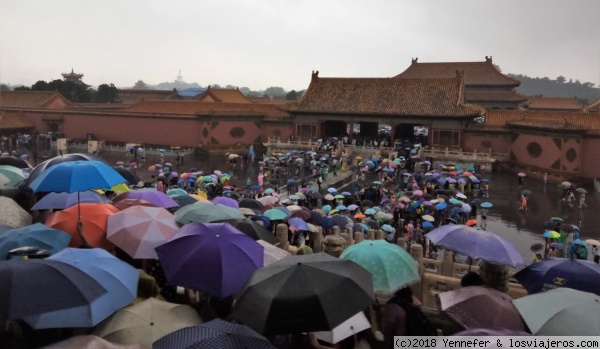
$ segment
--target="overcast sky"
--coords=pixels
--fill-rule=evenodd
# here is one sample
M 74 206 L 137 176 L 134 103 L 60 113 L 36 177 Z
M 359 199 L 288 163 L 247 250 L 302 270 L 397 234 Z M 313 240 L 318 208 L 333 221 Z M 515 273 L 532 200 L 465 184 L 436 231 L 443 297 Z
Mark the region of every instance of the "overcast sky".
M 59 0 L 0 0 L 0 83 L 31 85 L 38 80 L 50 81 L 73 69 L 84 74 L 84 82 L 96 86 L 103 83 L 113 83 L 119 87 L 130 87 L 140 79 L 149 84 L 174 81 L 180 69 L 186 82 L 242 86 L 257 90 L 275 86 L 299 90 L 308 87 L 312 70 L 318 70 L 323 77 L 391 77 L 405 70 L 415 56 L 420 62 L 481 61 L 489 54 L 505 73 L 519 73 L 534 77 L 564 77 L 600 84 L 600 0 L 425 0 L 313 0 L 191 0 L 187 1 Z

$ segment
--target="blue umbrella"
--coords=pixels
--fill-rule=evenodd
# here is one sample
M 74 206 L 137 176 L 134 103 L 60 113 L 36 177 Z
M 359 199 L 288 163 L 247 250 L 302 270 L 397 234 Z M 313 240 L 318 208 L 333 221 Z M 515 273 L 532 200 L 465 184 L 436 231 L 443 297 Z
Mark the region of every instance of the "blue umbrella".
M 78 202 L 78 193 L 54 192 L 48 194 L 38 201 L 32 208 L 32 210 L 59 209 L 64 209 L 76 205 Z M 107 197 L 96 192 L 87 190 L 79 193 L 79 203 L 112 203 L 112 201 Z
M 489 208 L 493 207 L 493 204 L 492 204 L 488 202 L 482 202 L 480 206 L 484 208 Z
M 67 248 L 47 259 L 71 265 L 92 277 L 103 287 L 109 291 L 92 302 L 83 306 L 51 312 L 25 318 L 23 319 L 35 329 L 69 327 L 92 327 L 119 309 L 124 307 L 136 299 L 139 272 L 128 264 L 118 259 L 106 251 L 98 248 L 88 249 Z
M 350 204 L 347 208 L 349 211 L 353 211 L 357 209 L 358 207 L 357 205 L 353 204 L 351 206 Z
M 299 230 L 309 231 L 308 230 L 308 226 L 306 223 L 306 222 L 299 218 L 293 217 L 295 218 L 292 218 L 288 219 L 288 223 L 292 226 Z
M 362 223 L 358 223 L 359 226 L 363 228 L 363 229 L 367 231 L 371 229 L 367 224 Z
M 321 225 L 323 229 L 329 229 L 333 228 L 334 224 L 331 218 L 332 217 L 323 217 L 322 222 L 321 220 Z
M 348 208 L 344 205 L 339 205 L 335 208 L 340 211 L 347 210 Z
M 474 260 L 479 259 L 502 265 L 507 265 L 515 267 L 525 265 L 523 258 L 512 244 L 497 235 L 487 231 L 479 230 L 463 225 L 446 225 L 435 229 L 425 236 L 434 244 L 470 257 Z
M 573 259 L 555 258 L 543 260 L 533 264 L 515 274 L 514 276 L 530 294 L 547 291 L 559 287 L 565 287 L 600 295 L 600 265 L 589 261 Z
M 68 233 L 48 227 L 38 223 L 21 228 L 7 230 L 0 233 L 0 260 L 5 260 L 9 251 L 16 248 L 28 246 L 34 246 L 49 251 L 52 255 L 68 247 L 71 237 Z
M 65 162 L 49 167 L 28 185 L 35 192 L 65 192 L 69 193 L 85 191 L 92 189 L 109 189 L 115 185 L 127 182 L 128 181 L 124 178 L 111 167 L 99 161 L 75 161 L 71 162 Z
M 371 208 L 367 209 L 365 212 L 365 214 L 370 215 L 376 214 L 378 212 L 375 209 Z
M 443 210 L 447 207 L 447 203 L 444 202 L 437 204 L 435 207 L 436 210 Z
M 386 232 L 390 233 L 394 233 L 395 231 L 395 230 L 392 226 L 388 224 L 384 224 L 382 227 L 381 225 L 381 229 Z
M 285 207 L 279 206 L 277 206 L 273 209 L 279 210 L 287 215 L 286 219 L 287 218 L 291 217 L 292 212 Z
M 345 196 L 349 196 L 353 195 L 349 192 L 345 191 L 345 192 L 340 193 Z
M 337 191 L 337 189 L 336 189 L 332 187 L 333 188 L 329 188 L 326 190 L 330 193 L 336 193 Z
M 251 190 L 260 190 L 261 188 L 261 186 L 257 185 L 253 185 L 251 188 Z
M 327 214 L 332 210 L 332 207 L 329 205 L 325 205 L 320 209 L 323 209 L 321 210 Z
M 52 260 L 9 260 L 0 262 L 0 290 L 0 321 L 19 319 L 29 316 L 86 305 L 108 292 L 101 284 L 88 274 L 68 264 Z
M 551 243 L 550 246 L 559 250 L 560 250 L 564 249 L 564 245 L 560 243 Z
M 587 243 L 585 241 L 578 239 L 575 240 L 571 243 L 573 244 L 587 247 Z

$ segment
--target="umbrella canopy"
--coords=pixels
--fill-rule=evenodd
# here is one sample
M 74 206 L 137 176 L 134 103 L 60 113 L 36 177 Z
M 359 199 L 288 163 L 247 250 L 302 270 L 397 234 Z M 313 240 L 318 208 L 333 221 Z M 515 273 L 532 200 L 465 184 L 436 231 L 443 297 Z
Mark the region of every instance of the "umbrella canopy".
M 489 208 L 493 207 L 493 204 L 492 204 L 488 202 L 484 202 L 479 205 L 484 208 Z
M 107 292 L 105 288 L 91 276 L 68 264 L 51 260 L 7 260 L 0 262 L 0 286 L 0 321 L 5 321 L 22 318 L 28 316 L 85 305 L 93 301 Z M 44 292 L 39 292 L 42 285 Z
M 23 159 L 18 157 L 10 156 L 0 156 L 0 165 L 6 165 L 16 167 L 22 169 L 28 169 L 32 167 Z
M 291 256 L 290 253 L 282 249 L 262 240 L 256 240 L 264 249 L 264 266 L 270 265 L 284 258 Z
M 170 241 L 156 248 L 156 250 L 169 283 L 197 290 L 222 298 L 237 292 L 241 289 L 252 273 L 263 266 L 264 254 L 264 248 L 246 235 L 227 223 L 215 223 L 211 224 L 191 223 L 181 228 Z
M 32 221 L 32 216 L 26 211 L 22 208 L 12 199 L 4 196 L 0 196 L 0 207 L 2 208 L 0 211 L 0 224 L 6 225 L 15 228 L 19 228 L 31 225 Z
M 374 294 L 371 274 L 353 262 L 336 258 L 323 253 L 288 257 L 256 271 L 249 280 L 234 307 L 231 316 L 241 321 L 260 333 L 282 333 L 324 331 L 331 330 L 358 312 L 363 310 L 374 302 Z
M 219 319 L 216 319 L 211 321 L 197 326 L 187 327 L 171 333 L 163 337 L 152 345 L 152 349 L 170 349 L 174 348 L 189 349 L 236 348 L 271 349 L 276 349 L 268 340 L 248 327 L 243 325 L 230 323 Z
M 523 258 L 513 245 L 501 237 L 488 231 L 478 230 L 474 228 L 463 225 L 447 225 L 434 229 L 425 236 L 434 244 L 470 257 L 473 259 L 479 259 L 503 265 L 507 265 L 515 267 L 525 265 Z
M 133 302 L 136 298 L 139 273 L 136 269 L 102 249 L 80 249 L 68 248 L 48 258 L 47 260 L 58 261 L 72 266 L 91 276 L 103 287 L 108 291 L 90 303 L 82 306 L 35 315 L 23 319 L 35 329 L 70 327 L 92 327 L 119 309 Z
M 77 206 L 73 206 L 61 211 L 54 212 L 47 220 L 45 225 L 55 229 L 61 230 L 66 232 L 72 236 L 69 246 L 74 247 L 81 247 L 84 243 L 77 231 L 77 223 L 79 220 L 83 223 L 85 235 L 88 242 L 91 246 L 103 248 L 109 250 L 114 248 L 114 245 L 106 239 L 107 220 L 109 216 L 120 211 L 112 205 L 107 204 L 84 203 Z
M 568 288 L 560 288 L 541 293 L 526 296 L 512 301 L 533 334 L 543 336 L 597 336 L 600 332 L 600 297 L 597 295 Z
M 274 208 L 268 210 L 264 212 L 264 216 L 265 216 L 271 220 L 282 220 L 288 218 L 288 214 L 285 212 L 276 208 Z
M 330 331 L 322 331 L 313 333 L 317 339 L 322 340 L 326 342 L 334 344 L 339 342 L 362 331 L 371 327 L 370 323 L 366 317 L 363 312 L 359 312 Z
M 124 199 L 113 203 L 113 206 L 120 210 L 124 210 L 131 207 L 136 206 L 157 207 L 156 205 L 148 201 L 141 199 Z M 190 200 L 193 200 L 193 203 L 197 202 L 196 200 L 190 197 Z
M 240 207 L 237 201 L 233 199 L 225 197 L 216 197 L 211 201 L 216 204 L 220 204 L 231 208 L 238 209 Z
M 547 231 L 542 234 L 544 238 L 559 238 L 561 234 L 555 231 Z
M 140 199 L 145 200 L 155 205 L 166 209 L 179 207 L 179 205 L 171 198 L 166 194 L 160 191 L 154 190 L 133 190 L 128 192 L 121 194 L 115 197 L 113 201 L 117 202 L 121 200 L 128 199 Z
M 515 274 L 514 276 L 524 287 L 530 294 L 542 292 L 559 287 L 565 287 L 575 289 L 600 295 L 600 265 L 589 261 L 573 259 L 554 258 L 552 259 L 546 259 L 531 265 Z
M 600 246 L 600 241 L 598 240 L 592 239 L 589 239 L 585 240 L 586 243 L 591 245 Z
M 28 186 L 36 192 L 65 192 L 70 193 L 80 191 L 85 191 L 91 189 L 109 189 L 115 185 L 126 182 L 124 178 L 111 167 L 100 161 L 73 161 L 71 162 L 64 162 L 50 167 L 32 181 Z
M 373 287 L 376 292 L 380 291 L 392 293 L 401 288 L 420 280 L 417 263 L 409 253 L 396 244 L 391 244 L 383 240 L 365 240 L 357 244 L 352 245 L 344 250 L 340 258 L 353 261 L 371 273 L 373 282 Z
M 308 226 L 306 222 L 300 218 L 289 218 L 288 221 L 289 225 L 294 227 L 299 230 L 309 231 L 308 230 Z
M 140 181 L 140 180 L 139 176 L 128 169 L 122 167 L 118 167 L 114 170 L 118 173 L 125 179 L 128 184 L 133 185 L 137 185 Z
M 441 311 L 466 329 L 480 328 L 493 329 L 505 329 L 517 331 L 526 331 L 525 325 L 522 320 L 519 313 L 513 304 L 512 299 L 509 295 L 490 288 L 479 286 L 469 286 L 438 294 L 440 302 Z
M 2 231 L 0 233 L 0 260 L 5 260 L 9 251 L 16 248 L 28 246 L 34 246 L 49 251 L 52 255 L 67 247 L 72 237 L 63 231 L 53 229 L 39 223 L 35 224 L 19 228 Z
M 43 349 L 62 349 L 67 348 L 90 349 L 143 349 L 138 343 L 129 345 L 124 345 L 112 343 L 101 338 L 93 335 L 80 335 L 78 336 L 72 337 L 66 340 L 55 343 L 48 346 L 44 346 Z
M 107 236 L 108 240 L 120 248 L 133 258 L 138 259 L 158 259 L 155 248 L 163 244 L 174 235 L 179 228 L 175 220 L 175 216 L 162 207 L 133 206 L 108 217 L 107 224 Z
M 261 204 L 263 205 L 263 209 L 264 207 L 264 205 L 270 205 L 275 203 L 279 201 L 279 200 L 277 197 L 273 196 L 266 196 L 259 198 L 257 201 Z
M 175 212 L 176 221 L 181 224 L 185 224 L 193 222 L 206 223 L 214 222 L 229 219 L 245 219 L 244 215 L 237 209 L 218 204 L 214 204 L 209 202 L 197 202 L 197 203 L 183 207 Z
M 158 300 L 154 298 L 150 298 L 142 302 L 129 306 L 118 311 L 101 323 L 94 329 L 93 334 L 111 342 L 123 344 L 140 344 L 142 348 L 152 348 L 152 343 L 170 333 L 186 327 L 198 325 L 201 321 L 200 317 L 194 309 L 188 305 L 183 305 L 170 303 Z
M 90 154 L 84 153 L 71 153 L 73 154 L 68 154 L 57 156 L 51 159 L 45 161 L 37 165 L 32 171 L 29 176 L 26 180 L 24 184 L 27 186 L 42 173 L 48 168 L 58 164 L 66 162 L 81 161 L 98 161 L 103 162 L 103 160 L 97 157 Z
M 78 204 L 78 203 L 112 203 L 112 201 L 105 196 L 93 191 L 89 190 L 78 193 L 52 192 L 47 194 L 32 207 L 32 210 L 59 209 L 64 209 Z
M 27 177 L 24 171 L 20 168 L 8 165 L 0 165 L 0 185 L 4 185 L 8 186 L 13 187 L 20 182 L 21 182 Z
M 256 200 L 252 199 L 244 199 L 239 202 L 239 207 L 241 207 L 253 209 L 257 209 L 262 211 L 264 207 L 263 204 Z
M 274 234 L 262 226 L 251 220 L 247 219 L 228 219 L 219 222 L 228 223 L 238 230 L 251 238 L 256 241 L 262 240 L 270 244 L 274 244 L 278 242 Z
M 434 217 L 430 215 L 426 215 L 422 216 L 422 219 L 428 222 L 432 222 L 435 221 Z
M 185 195 L 189 194 L 184 190 L 180 188 L 175 188 L 177 189 L 173 189 L 167 190 L 166 194 L 170 197 L 172 198 L 176 196 Z

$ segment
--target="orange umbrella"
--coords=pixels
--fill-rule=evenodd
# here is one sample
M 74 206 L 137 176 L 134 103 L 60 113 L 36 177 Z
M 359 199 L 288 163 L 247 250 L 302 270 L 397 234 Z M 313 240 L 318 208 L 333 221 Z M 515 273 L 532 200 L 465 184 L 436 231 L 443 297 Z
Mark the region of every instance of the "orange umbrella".
M 353 216 L 355 217 L 353 218 L 360 219 L 367 217 L 364 215 L 365 214 L 359 213 Z
M 155 207 L 159 207 L 146 200 L 140 199 L 123 199 L 112 203 L 114 206 L 120 210 L 123 210 L 128 208 L 132 206 L 140 206 Z
M 478 225 L 477 224 L 477 220 L 475 219 L 470 219 L 472 220 L 468 220 L 465 224 L 465 225 L 470 227 Z
M 112 250 L 115 246 L 106 239 L 107 217 L 113 214 L 119 212 L 119 209 L 110 204 L 90 203 L 80 203 L 80 214 L 83 225 L 83 234 L 90 245 L 108 250 Z M 50 227 L 67 232 L 72 238 L 69 246 L 74 247 L 79 247 L 85 244 L 77 230 L 78 214 L 78 207 L 75 205 L 64 210 L 53 213 L 47 220 L 45 224 Z

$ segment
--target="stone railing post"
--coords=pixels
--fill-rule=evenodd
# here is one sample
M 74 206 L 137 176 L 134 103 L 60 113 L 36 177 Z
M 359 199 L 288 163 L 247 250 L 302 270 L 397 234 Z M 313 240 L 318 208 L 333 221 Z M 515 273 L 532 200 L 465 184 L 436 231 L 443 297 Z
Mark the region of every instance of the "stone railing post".
M 323 232 L 323 231 L 322 227 L 319 226 L 317 227 L 318 231 L 319 232 L 315 233 L 315 234 L 313 242 L 313 252 L 316 253 L 322 252 Z
M 376 230 L 370 229 L 368 231 L 368 239 L 371 240 L 375 240 L 375 231 Z
M 448 147 L 446 147 L 445 152 L 445 157 L 448 157 L 448 153 L 449 151 Z
M 286 224 L 281 223 L 277 225 L 276 230 L 276 235 L 279 245 L 279 247 L 286 251 L 287 251 L 289 246 L 288 237 L 288 228 Z
M 386 235 L 387 235 L 383 230 L 379 229 L 380 230 L 377 230 L 376 234 L 376 238 L 377 240 L 381 240 L 385 239 Z
M 345 228 L 345 232 L 349 235 L 350 239 L 349 244 L 347 246 L 354 244 L 354 238 L 353 229 L 351 228 Z
M 451 251 L 445 250 L 443 258 L 441 271 L 443 276 L 446 276 L 451 277 L 452 275 L 453 253 L 453 251 Z
M 331 229 L 333 230 L 333 235 L 340 235 L 340 228 L 339 226 L 335 226 Z
M 354 242 L 355 244 L 364 241 L 364 233 L 359 231 L 358 231 L 354 233 Z
M 403 238 L 398 238 L 396 242 L 397 244 L 398 245 L 405 250 L 406 250 L 407 244 L 406 240 Z

